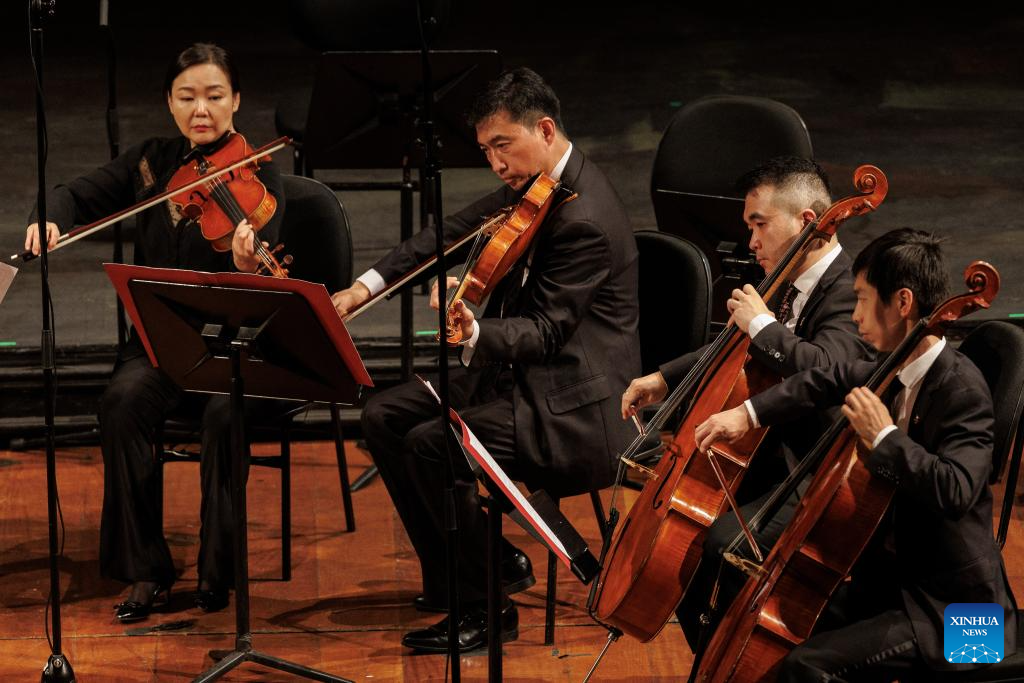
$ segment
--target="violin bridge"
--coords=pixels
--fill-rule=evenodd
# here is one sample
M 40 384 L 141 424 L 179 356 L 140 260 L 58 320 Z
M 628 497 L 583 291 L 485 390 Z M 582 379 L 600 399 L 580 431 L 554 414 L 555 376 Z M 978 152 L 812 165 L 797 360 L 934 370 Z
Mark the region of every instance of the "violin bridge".
M 658 475 L 654 470 L 643 465 L 631 459 L 624 456 L 620 456 L 620 460 L 628 467 L 642 473 L 650 479 L 654 480 L 658 480 Z
M 728 562 L 750 577 L 761 577 L 766 573 L 762 566 L 754 562 L 733 553 L 723 553 L 723 558 Z

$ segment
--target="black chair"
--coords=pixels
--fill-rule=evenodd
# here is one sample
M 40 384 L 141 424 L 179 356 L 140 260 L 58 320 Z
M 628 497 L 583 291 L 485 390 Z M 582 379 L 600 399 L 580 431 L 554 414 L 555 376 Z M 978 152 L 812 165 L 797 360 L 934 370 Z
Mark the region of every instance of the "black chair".
M 660 141 L 652 171 L 651 192 L 658 227 L 661 231 L 676 234 L 691 241 L 706 254 L 715 280 L 713 320 L 717 325 L 728 319 L 724 307 L 725 296 L 747 272 L 723 266 L 723 258 L 745 259 L 749 256 L 747 231 L 742 220 L 742 198 L 735 193 L 735 181 L 746 172 L 772 157 L 786 155 L 811 158 L 813 154 L 809 133 L 800 115 L 787 105 L 766 98 L 737 96 L 709 96 L 697 100 L 682 108 L 671 120 Z M 759 279 L 761 275 L 755 263 L 750 265 L 750 275 Z M 723 278 L 723 273 L 735 273 L 734 277 Z
M 352 248 L 350 224 L 343 206 L 334 192 L 319 182 L 308 178 L 284 175 L 285 211 L 280 240 L 284 245 L 283 251 L 294 258 L 289 277 L 323 283 L 330 293 L 347 287 L 352 277 Z M 257 440 L 269 434 L 280 442 L 280 455 L 250 457 L 251 465 L 275 468 L 281 471 L 282 580 L 291 579 L 291 514 L 290 445 L 296 419 L 310 408 L 312 404 L 300 404 L 277 416 L 261 426 L 248 429 L 251 438 Z M 156 434 L 154 441 L 154 453 L 161 465 L 168 462 L 199 462 L 199 453 L 165 446 L 165 434 L 172 433 L 195 437 L 199 429 L 198 421 L 190 416 L 172 414 Z M 355 531 L 355 524 L 339 410 L 337 404 L 330 404 L 331 431 L 335 446 L 347 532 Z
M 1000 547 L 1004 546 L 1019 473 L 1022 445 L 1018 438 L 1024 415 L 1024 330 L 1009 323 L 997 321 L 987 321 L 980 324 L 965 337 L 959 348 L 981 371 L 989 386 L 995 409 L 993 451 L 993 465 L 990 481 L 993 485 L 1005 477 L 1005 489 L 997 536 Z
M 1020 436 L 1024 411 L 1024 330 L 1009 323 L 997 321 L 987 321 L 980 324 L 965 337 L 958 349 L 978 366 L 985 378 L 992 394 L 995 411 L 993 433 L 993 468 L 991 478 L 992 484 L 1002 478 L 1005 469 L 1005 492 L 999 525 L 998 542 L 1003 548 L 1018 479 L 1021 456 Z M 1000 662 L 980 669 L 947 675 L 935 673 L 931 680 L 979 683 L 1018 683 L 1024 679 L 1024 613 L 1018 610 L 1017 625 L 1018 652 Z
M 711 304 L 711 275 L 707 257 L 694 244 L 676 235 L 649 230 L 635 232 L 639 255 L 639 287 L 638 291 L 640 314 L 639 327 L 642 367 L 643 374 L 653 372 L 663 363 L 705 345 L 708 339 Z M 547 589 L 545 611 L 545 646 L 554 643 L 554 612 L 558 563 L 553 553 L 549 552 L 547 564 Z M 592 490 L 589 494 L 603 537 L 605 516 L 599 493 Z
M 643 374 L 653 373 L 662 364 L 699 348 L 709 341 L 712 284 L 710 266 L 706 255 L 693 243 L 674 234 L 651 230 L 635 232 L 639 255 L 639 304 L 640 310 L 639 331 Z

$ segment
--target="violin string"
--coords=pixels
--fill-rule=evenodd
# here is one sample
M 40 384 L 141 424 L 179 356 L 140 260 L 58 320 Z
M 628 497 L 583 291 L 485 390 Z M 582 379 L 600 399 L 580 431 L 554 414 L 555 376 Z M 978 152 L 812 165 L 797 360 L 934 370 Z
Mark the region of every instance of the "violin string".
M 211 194 L 219 206 L 236 226 L 247 218 L 241 208 L 223 180 L 218 177 L 210 181 L 209 185 Z M 271 254 L 267 251 L 262 242 L 257 235 L 254 239 L 254 250 L 264 266 L 273 273 L 277 271 Z

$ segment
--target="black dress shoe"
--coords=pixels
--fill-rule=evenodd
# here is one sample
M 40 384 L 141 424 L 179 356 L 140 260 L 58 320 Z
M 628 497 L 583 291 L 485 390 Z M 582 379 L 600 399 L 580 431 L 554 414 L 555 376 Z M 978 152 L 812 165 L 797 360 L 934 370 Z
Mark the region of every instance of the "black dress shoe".
M 520 592 L 536 584 L 536 579 L 532 571 L 531 561 L 525 553 L 517 548 L 511 553 L 504 554 L 501 566 L 502 587 L 505 594 L 510 594 Z M 445 613 L 449 610 L 446 598 L 437 599 L 431 598 L 424 594 L 420 594 L 413 599 L 413 605 L 418 611 L 433 613 Z
M 229 603 L 229 592 L 225 589 L 199 589 L 194 594 L 193 599 L 195 606 L 207 613 L 223 610 Z
M 417 611 L 435 613 L 446 613 L 448 609 L 447 601 L 435 601 L 428 597 L 424 594 L 420 594 L 415 597 L 413 601 L 413 605 Z
M 503 553 L 501 565 L 501 573 L 502 587 L 507 594 L 517 593 L 527 589 L 537 583 L 532 571 L 531 561 L 525 553 L 518 549 L 511 553 Z
M 144 595 L 138 599 L 124 601 L 115 605 L 116 612 L 115 617 L 120 623 L 133 623 L 146 619 L 154 609 L 164 606 L 169 602 L 170 586 L 152 582 L 138 582 L 151 585 L 144 585 L 141 591 Z M 141 592 L 133 586 L 132 595 Z
M 485 607 L 474 606 L 466 608 L 460 619 L 458 630 L 458 651 L 467 652 L 486 645 L 488 637 L 487 624 L 487 612 Z M 416 650 L 426 652 L 448 652 L 448 629 L 449 619 L 446 617 L 438 623 L 427 628 L 407 633 L 402 637 L 402 645 Z M 518 639 L 518 614 L 514 603 L 509 601 L 501 614 L 501 642 L 508 642 Z

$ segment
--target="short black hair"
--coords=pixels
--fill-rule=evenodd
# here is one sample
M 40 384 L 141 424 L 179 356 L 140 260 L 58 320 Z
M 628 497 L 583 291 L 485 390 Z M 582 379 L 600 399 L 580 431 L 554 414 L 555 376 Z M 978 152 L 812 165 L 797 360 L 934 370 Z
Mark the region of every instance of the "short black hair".
M 873 240 L 858 254 L 853 264 L 852 271 L 855 276 L 863 273 L 866 281 L 876 289 L 881 300 L 887 303 L 899 289 L 906 288 L 913 292 L 918 306 L 918 314 L 922 317 L 930 315 L 937 306 L 949 297 L 950 283 L 947 269 L 941 247 L 941 239 L 930 233 L 906 227 L 888 232 Z
M 475 127 L 481 122 L 502 111 L 507 112 L 512 120 L 523 125 L 531 126 L 542 117 L 546 116 L 553 119 L 559 131 L 565 132 L 560 113 L 560 103 L 556 94 L 540 75 L 528 68 L 523 67 L 503 72 L 498 78 L 490 82 L 477 97 L 466 116 L 470 126 Z
M 736 181 L 736 190 L 742 197 L 762 186 L 771 185 L 778 189 L 783 196 L 782 200 L 792 205 L 786 208 L 796 212 L 810 207 L 819 218 L 831 203 L 831 191 L 828 176 L 819 164 L 811 159 L 793 156 L 779 156 L 770 159 L 743 175 Z
M 193 66 L 205 64 L 213 64 L 219 67 L 228 77 L 233 93 L 241 92 L 238 72 L 230 55 L 224 48 L 212 43 L 195 43 L 181 51 L 167 69 L 164 85 L 164 95 L 169 97 L 175 79 L 183 72 Z

